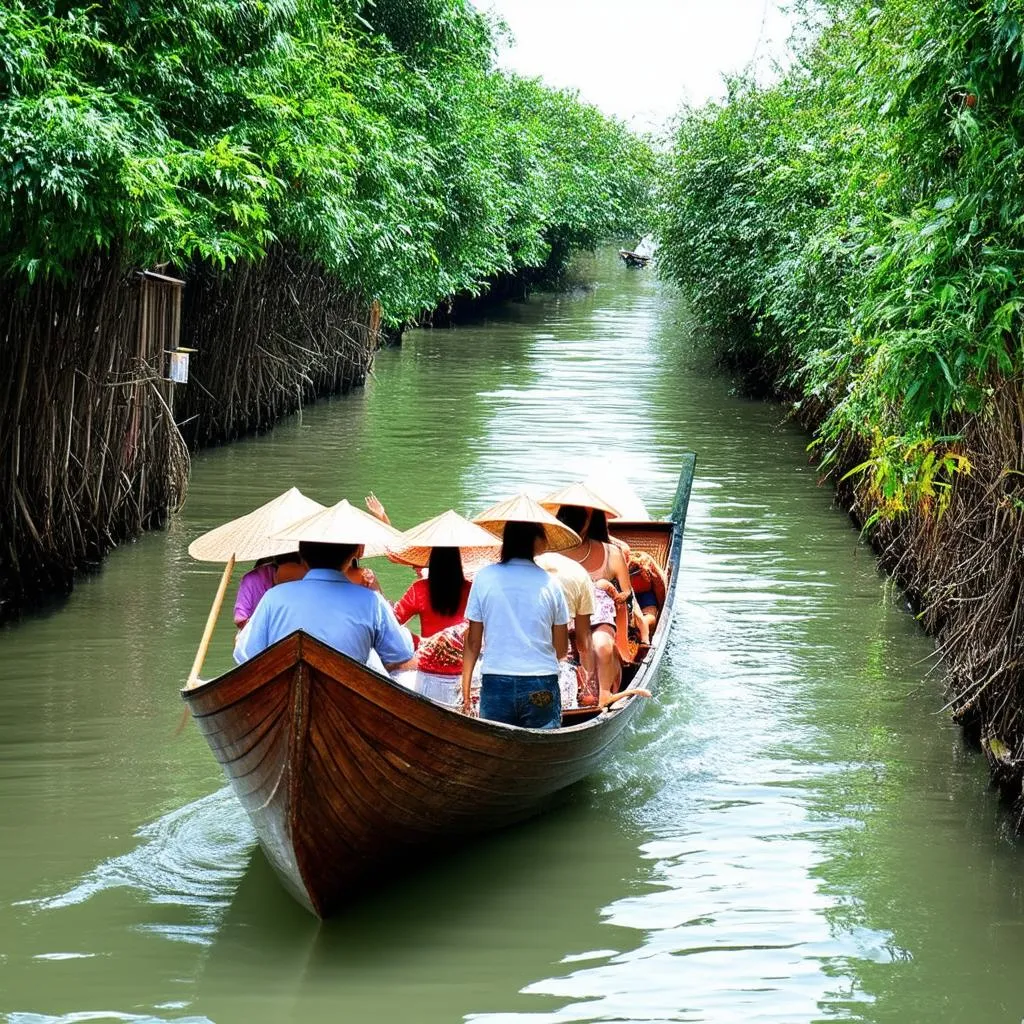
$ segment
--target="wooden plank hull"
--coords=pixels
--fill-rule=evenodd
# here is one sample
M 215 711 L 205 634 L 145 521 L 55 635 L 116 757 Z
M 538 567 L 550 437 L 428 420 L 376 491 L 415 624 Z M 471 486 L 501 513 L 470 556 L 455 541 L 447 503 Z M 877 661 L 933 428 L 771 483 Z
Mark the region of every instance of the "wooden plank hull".
M 412 862 L 411 854 L 519 822 L 543 809 L 558 792 L 596 770 L 644 702 L 631 698 L 612 710 L 557 730 L 529 730 L 468 718 L 412 692 L 300 632 L 287 637 L 251 661 L 182 695 L 253 823 L 268 859 L 294 898 L 323 918 L 337 911 L 357 886 L 390 862 Z M 693 460 L 688 458 L 665 557 L 670 571 L 668 609 L 674 587 Z M 631 685 L 648 686 L 662 652 L 670 615 L 666 612 Z

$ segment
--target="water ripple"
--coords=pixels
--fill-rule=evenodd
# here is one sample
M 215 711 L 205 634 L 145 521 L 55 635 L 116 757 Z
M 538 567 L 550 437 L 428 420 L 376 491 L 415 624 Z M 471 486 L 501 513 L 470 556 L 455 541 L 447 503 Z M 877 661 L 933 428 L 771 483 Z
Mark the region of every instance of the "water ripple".
M 116 887 L 136 890 L 152 903 L 181 905 L 208 911 L 222 908 L 234 893 L 256 839 L 244 811 L 227 786 L 216 792 L 177 809 L 140 828 L 135 835 L 142 842 L 130 852 L 102 862 L 62 893 L 20 903 L 43 911 L 78 905 Z M 161 930 L 167 937 L 189 942 L 207 943 L 213 930 L 210 926 L 148 926 L 152 930 Z

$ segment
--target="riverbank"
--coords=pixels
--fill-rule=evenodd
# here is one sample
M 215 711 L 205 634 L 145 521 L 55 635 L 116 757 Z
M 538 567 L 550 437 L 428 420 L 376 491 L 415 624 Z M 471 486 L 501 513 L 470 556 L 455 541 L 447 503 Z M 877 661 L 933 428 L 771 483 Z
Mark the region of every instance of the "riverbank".
M 222 270 L 195 263 L 182 272 L 123 271 L 117 254 L 86 262 L 72 285 L 48 282 L 27 291 L 0 283 L 0 301 L 6 300 L 9 316 L 0 344 L 0 370 L 7 382 L 5 428 L 0 438 L 0 465 L 7 465 L 5 513 L 0 516 L 0 622 L 71 592 L 77 574 L 96 569 L 110 549 L 164 523 L 186 498 L 191 451 L 266 428 L 304 403 L 363 384 L 379 340 L 380 311 L 354 296 L 298 255 L 275 246 L 263 261 Z M 169 380 L 175 354 L 187 354 L 188 378 Z
M 379 304 L 367 304 L 297 253 L 275 245 L 259 263 L 241 263 L 221 272 L 203 263 L 157 275 L 118 272 L 116 258 L 97 259 L 71 288 L 49 285 L 22 296 L 10 289 L 8 333 L 0 338 L 0 368 L 8 382 L 9 429 L 0 448 L 10 466 L 11 516 L 0 518 L 0 623 L 69 594 L 79 574 L 97 570 L 112 548 L 164 523 L 187 497 L 190 453 L 268 430 L 285 417 L 324 398 L 341 395 L 364 385 L 379 346 L 400 343 L 401 329 L 384 325 Z M 524 300 L 532 289 L 558 277 L 550 264 L 487 281 L 477 295 L 457 295 L 421 320 L 440 326 L 476 318 L 510 300 Z M 170 351 L 188 352 L 189 378 L 177 384 L 168 379 Z M 30 476 L 17 475 L 22 459 L 41 470 Z M 103 336 L 109 349 L 101 356 L 93 343 Z
M 983 752 L 992 777 L 1018 831 L 1024 831 L 1024 660 L 1024 635 L 1020 597 L 1024 583 L 1024 508 L 1018 476 L 1024 469 L 1024 381 L 1018 378 L 1000 383 L 985 414 L 966 418 L 948 427 L 956 439 L 954 455 L 969 465 L 930 506 L 916 507 L 893 516 L 870 478 L 858 471 L 871 456 L 861 439 L 848 434 L 822 470 L 813 441 L 831 410 L 806 395 L 795 396 L 790 377 L 772 360 L 763 365 L 730 358 L 724 367 L 735 376 L 738 390 L 754 398 L 780 403 L 807 432 L 811 461 L 821 472 L 821 484 L 833 488 L 837 505 L 847 512 L 874 552 L 880 566 L 900 588 L 925 633 L 933 638 L 947 702 L 946 708 L 971 745 Z
M 925 629 L 935 638 L 947 684 L 948 709 L 986 751 L 994 779 L 1011 802 L 1015 824 L 1024 826 L 1024 630 L 1016 604 L 1024 579 L 1020 556 L 1024 515 L 1021 381 L 1024 377 L 1024 263 L 1018 237 L 1024 191 L 1018 170 L 1024 145 L 1020 106 L 1023 48 L 1019 14 L 994 0 L 981 0 L 965 13 L 942 0 L 909 0 L 887 6 L 860 0 L 825 12 L 795 37 L 796 57 L 775 82 L 763 86 L 741 75 L 731 81 L 726 101 L 683 112 L 663 182 L 660 268 L 683 288 L 696 322 L 722 353 L 755 371 L 811 430 L 813 455 L 912 602 Z

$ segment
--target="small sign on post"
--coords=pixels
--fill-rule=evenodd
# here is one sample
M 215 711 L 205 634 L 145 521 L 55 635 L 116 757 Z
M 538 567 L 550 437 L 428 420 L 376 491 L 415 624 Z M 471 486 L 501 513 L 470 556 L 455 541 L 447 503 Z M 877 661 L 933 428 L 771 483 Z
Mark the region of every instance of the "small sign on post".
M 165 350 L 168 357 L 168 367 L 166 379 L 178 384 L 184 384 L 188 382 L 189 376 L 189 355 L 197 350 L 191 348 L 179 347 L 172 350 Z
M 179 384 L 183 384 L 187 383 L 189 374 L 189 353 L 178 351 L 172 351 L 170 354 L 168 378 L 172 381 Z

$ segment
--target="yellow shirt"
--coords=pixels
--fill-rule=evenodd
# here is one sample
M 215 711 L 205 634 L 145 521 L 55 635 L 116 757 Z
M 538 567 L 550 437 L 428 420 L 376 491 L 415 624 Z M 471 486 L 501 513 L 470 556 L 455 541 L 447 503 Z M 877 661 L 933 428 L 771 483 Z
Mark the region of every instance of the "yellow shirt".
M 594 585 L 589 573 L 576 561 L 557 553 L 547 552 L 535 557 L 535 562 L 556 578 L 565 596 L 570 616 L 574 618 L 581 615 L 590 617 L 594 612 Z

